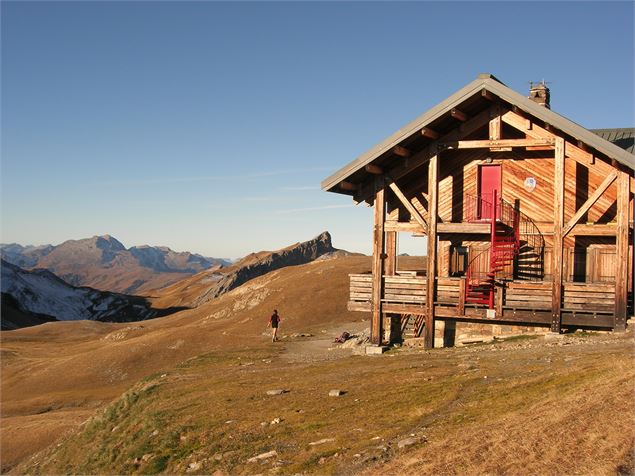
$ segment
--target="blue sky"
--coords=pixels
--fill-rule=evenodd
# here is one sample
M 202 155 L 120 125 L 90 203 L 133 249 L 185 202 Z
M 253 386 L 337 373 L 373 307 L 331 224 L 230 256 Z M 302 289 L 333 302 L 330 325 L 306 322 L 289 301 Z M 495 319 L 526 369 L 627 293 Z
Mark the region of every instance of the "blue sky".
M 552 109 L 589 128 L 634 126 L 634 4 L 630 2 L 370 2 L 233 2 L 2 2 L 2 86 L 1 241 L 28 244 L 59 243 L 67 239 L 110 233 L 127 245 L 153 244 L 215 256 L 236 257 L 261 249 L 276 249 L 330 230 L 336 247 L 369 253 L 372 233 L 371 209 L 354 205 L 349 197 L 319 191 L 320 181 L 482 73 L 488 71 L 519 92 L 526 93 L 529 81 L 545 79 L 551 83 Z

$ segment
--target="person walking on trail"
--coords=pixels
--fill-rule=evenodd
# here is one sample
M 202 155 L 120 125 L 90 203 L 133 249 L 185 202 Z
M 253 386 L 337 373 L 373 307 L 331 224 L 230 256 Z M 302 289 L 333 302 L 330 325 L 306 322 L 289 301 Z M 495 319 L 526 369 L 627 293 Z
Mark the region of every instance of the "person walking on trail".
M 278 341 L 277 336 L 277 332 L 279 324 L 281 320 L 277 310 L 274 309 L 274 310 L 269 322 L 268 327 L 270 326 L 272 329 L 272 342 Z

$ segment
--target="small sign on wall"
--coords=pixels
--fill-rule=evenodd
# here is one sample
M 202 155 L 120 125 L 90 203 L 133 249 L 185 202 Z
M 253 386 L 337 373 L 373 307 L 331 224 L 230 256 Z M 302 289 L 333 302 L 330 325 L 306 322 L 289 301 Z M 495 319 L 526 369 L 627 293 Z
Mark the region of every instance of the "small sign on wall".
M 524 186 L 527 191 L 532 192 L 533 192 L 536 187 L 536 179 L 533 177 L 527 177 L 524 182 Z

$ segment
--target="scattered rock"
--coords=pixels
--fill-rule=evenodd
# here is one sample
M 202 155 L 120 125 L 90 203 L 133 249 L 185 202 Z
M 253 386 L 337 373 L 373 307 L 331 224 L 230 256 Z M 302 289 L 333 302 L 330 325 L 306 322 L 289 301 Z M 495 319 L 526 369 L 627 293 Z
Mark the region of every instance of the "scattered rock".
M 312 442 L 309 443 L 309 446 L 316 446 L 321 445 L 327 443 L 334 442 L 335 440 L 335 438 L 325 438 L 320 440 Z
M 153 458 L 153 455 L 151 454 L 145 454 L 141 457 L 141 461 L 143 462 L 147 462 Z
M 274 390 L 269 390 L 265 393 L 268 395 L 274 396 L 276 395 L 280 395 L 288 392 L 288 390 L 282 389 L 272 389 Z
M 199 471 L 202 467 L 202 463 L 197 461 L 189 463 L 186 471 L 188 472 L 192 472 Z
M 344 395 L 347 392 L 342 390 L 336 389 L 334 389 L 329 391 L 329 396 L 332 397 L 336 397 Z
M 281 423 L 282 420 L 279 418 L 275 418 L 269 423 L 272 425 Z
M 154 430 L 150 435 L 152 437 L 154 437 L 158 435 L 159 433 L 159 431 L 158 430 Z
M 402 449 L 406 447 L 411 446 L 418 443 L 419 439 L 415 437 L 409 437 L 403 439 L 399 441 L 397 445 L 399 449 Z
M 277 456 L 277 450 L 273 450 L 268 452 L 260 454 L 251 458 L 247 460 L 247 463 L 251 463 L 271 458 Z

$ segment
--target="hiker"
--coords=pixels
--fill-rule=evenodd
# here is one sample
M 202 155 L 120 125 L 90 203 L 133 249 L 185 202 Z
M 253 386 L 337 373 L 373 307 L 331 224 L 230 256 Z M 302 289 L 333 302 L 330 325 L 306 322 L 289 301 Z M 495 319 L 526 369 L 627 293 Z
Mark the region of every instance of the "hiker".
M 267 327 L 271 326 L 272 330 L 272 342 L 278 341 L 277 340 L 277 332 L 279 324 L 281 320 L 277 310 L 275 308 L 269 322 L 269 323 Z

